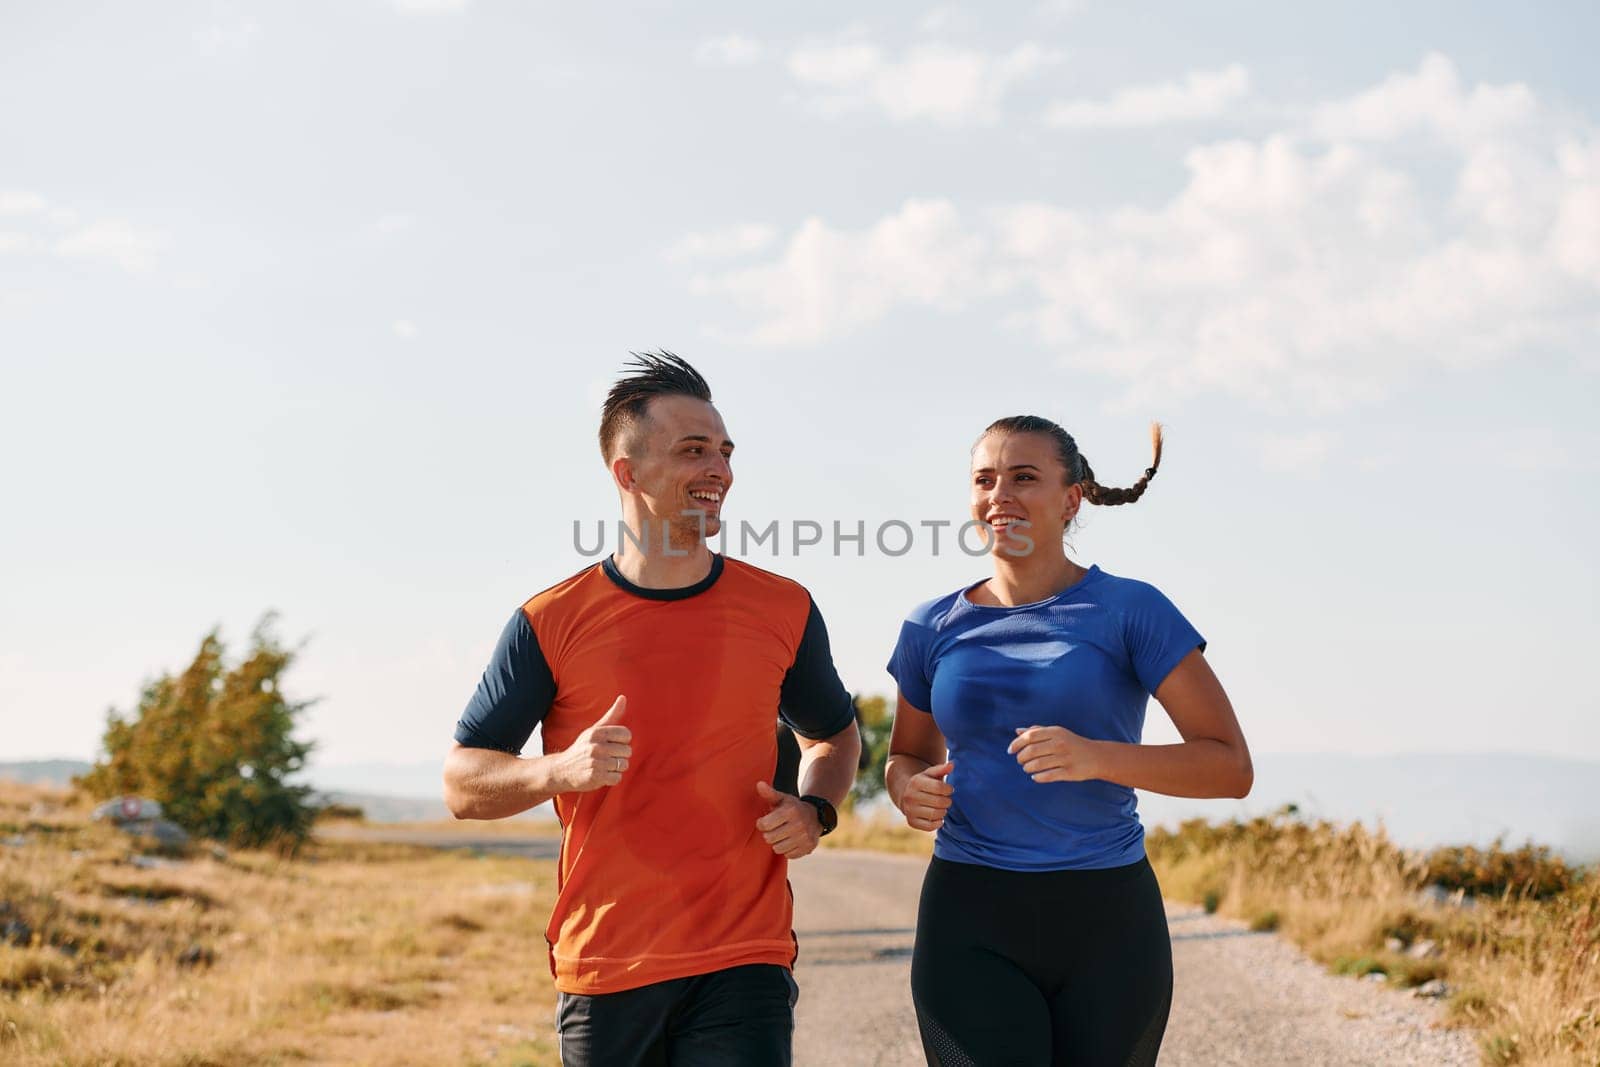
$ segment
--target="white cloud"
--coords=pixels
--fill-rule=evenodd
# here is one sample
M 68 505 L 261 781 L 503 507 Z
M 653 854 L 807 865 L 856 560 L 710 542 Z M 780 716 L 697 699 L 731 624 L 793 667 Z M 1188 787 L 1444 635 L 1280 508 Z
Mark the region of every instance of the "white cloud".
M 1128 87 L 1118 90 L 1105 100 L 1081 100 L 1057 101 L 1046 111 L 1046 123 L 1059 127 L 1084 129 L 1135 127 L 1216 118 L 1248 94 L 1250 86 L 1248 70 L 1236 64 L 1220 70 L 1191 72 L 1183 81 Z
M 1284 473 L 1305 473 L 1320 468 L 1338 444 L 1338 435 L 1328 431 L 1314 430 L 1293 434 L 1272 434 L 1263 436 L 1259 441 L 1261 463 L 1266 470 Z
M 53 250 L 61 257 L 112 263 L 134 273 L 146 273 L 154 267 L 157 255 L 170 243 L 164 234 L 116 220 L 91 223 L 56 242 Z
M 729 259 L 758 252 L 769 246 L 776 237 L 776 230 L 769 225 L 752 223 L 712 231 L 687 234 L 662 253 L 668 262 L 687 262 L 696 260 Z
M 249 18 L 229 25 L 213 25 L 194 32 L 192 38 L 198 50 L 204 55 L 215 56 L 242 51 L 250 47 L 260 34 L 260 24 L 253 19 Z
M 1416 163 L 1341 143 L 1308 144 L 1278 134 L 1261 141 L 1232 141 L 1195 148 L 1187 157 L 1188 184 L 1166 205 L 1089 215 L 1046 208 L 1013 209 L 1002 218 L 1022 286 L 1041 298 L 1030 321 L 1042 336 L 1060 346 L 1073 364 L 1128 379 L 1132 388 L 1152 392 L 1221 391 L 1269 404 L 1325 409 L 1376 398 L 1395 382 L 1430 366 L 1463 366 L 1509 357 L 1534 346 L 1580 343 L 1600 318 L 1596 292 L 1546 251 L 1558 198 L 1545 204 L 1540 217 L 1497 218 L 1492 199 L 1473 198 L 1471 157 L 1454 159 L 1455 200 L 1441 209 L 1423 190 L 1429 176 L 1415 171 Z M 1554 171 L 1547 151 L 1541 173 Z
M 762 324 L 747 336 L 754 342 L 777 345 L 814 342 L 875 320 L 899 303 L 946 309 L 958 308 L 982 283 L 975 266 L 984 258 L 975 238 L 967 234 L 949 202 L 911 200 L 892 216 L 859 233 L 841 232 L 812 217 L 798 228 L 777 263 L 696 279 L 697 291 L 726 294 L 766 315 Z
M 742 66 L 757 63 L 763 55 L 763 48 L 759 41 L 737 34 L 729 34 L 706 40 L 696 47 L 694 58 L 697 63 L 716 66 Z
M 1525 84 L 1481 85 L 1465 90 L 1452 60 L 1435 53 L 1426 56 L 1417 71 L 1393 75 L 1376 87 L 1344 100 L 1331 102 L 1318 108 L 1313 121 L 1317 134 L 1326 139 L 1391 141 L 1415 132 L 1427 131 L 1456 142 L 1471 142 L 1499 134 L 1530 120 L 1538 109 L 1535 95 Z
M 78 224 L 80 217 L 78 213 L 68 208 L 53 204 L 43 196 L 29 191 L 0 189 L 0 217 L 41 219 L 47 223 L 59 227 L 70 227 Z
M 408 319 L 398 319 L 393 322 L 391 328 L 394 335 L 402 341 L 408 341 L 414 339 L 419 332 L 415 324 Z
M 926 120 L 949 123 L 992 121 L 998 117 L 1000 101 L 1014 85 L 1060 59 L 1058 54 L 1029 42 L 999 56 L 935 43 L 912 46 L 899 60 L 891 59 L 876 45 L 858 41 L 801 46 L 790 55 L 787 67 L 794 78 L 814 90 L 810 102 L 821 114 L 832 115 L 872 108 L 897 121 Z
M 402 13 L 427 15 L 460 13 L 467 8 L 469 0 L 391 0 L 394 7 Z
M 0 190 L 0 216 L 29 216 L 43 213 L 49 203 L 41 196 L 35 193 L 18 190 Z
M 108 262 L 134 273 L 143 273 L 154 267 L 158 255 L 170 242 L 164 233 L 116 219 L 104 219 L 84 224 L 79 212 L 53 202 L 40 194 L 29 191 L 0 189 L 0 218 L 14 220 L 8 229 L 0 230 L 0 253 L 55 255 L 65 258 Z
M 1570 143 L 1563 145 L 1559 153 L 1560 192 L 1549 240 L 1550 253 L 1565 270 L 1600 287 L 1600 136 L 1585 145 Z
M 873 45 L 861 42 L 848 42 L 830 46 L 814 46 L 802 47 L 791 54 L 788 65 L 792 75 L 805 82 L 840 87 L 871 79 L 885 65 L 881 50 Z
M 1067 365 L 1124 382 L 1126 399 L 1144 402 L 1197 391 L 1231 394 L 1271 409 L 1328 410 L 1378 399 L 1398 383 L 1440 367 L 1463 368 L 1539 351 L 1591 352 L 1600 333 L 1600 126 L 1558 115 L 1518 86 L 1463 85 L 1446 60 L 1430 56 L 1416 72 L 1317 110 L 1309 121 L 1266 136 L 1201 144 L 1186 153 L 1182 188 L 1163 202 L 1086 210 L 1050 203 L 1008 204 L 965 218 L 947 201 L 916 201 L 862 231 L 839 230 L 814 217 L 791 236 L 775 262 L 700 278 L 698 291 L 727 296 L 756 317 L 745 337 L 767 344 L 812 343 L 873 322 L 897 307 L 946 308 L 1005 292 L 1009 311 L 995 314 L 1055 347 Z M 1383 139 L 1367 104 L 1378 91 L 1428 102 L 1410 109 L 1440 133 L 1425 146 Z M 852 85 L 880 62 L 870 51 L 834 54 L 812 76 Z

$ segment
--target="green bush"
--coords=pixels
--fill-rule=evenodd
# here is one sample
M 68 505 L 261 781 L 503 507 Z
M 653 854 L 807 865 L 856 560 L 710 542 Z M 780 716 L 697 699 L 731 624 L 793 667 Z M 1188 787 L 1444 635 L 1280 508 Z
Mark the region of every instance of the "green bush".
M 1542 900 L 1555 896 L 1572 887 L 1580 879 L 1580 873 L 1544 846 L 1525 845 L 1514 851 L 1506 851 L 1499 840 L 1484 851 L 1472 846 L 1439 847 L 1426 856 L 1426 877 L 1429 882 L 1450 890 L 1461 890 L 1467 895 L 1508 895 Z
M 861 767 L 851 791 L 851 797 L 854 802 L 864 802 L 884 791 L 885 785 L 885 767 L 889 752 L 889 746 L 893 720 L 892 711 L 886 698 L 882 696 L 863 697 L 858 695 L 854 697 L 862 744 L 862 756 Z
M 103 742 L 105 757 L 76 783 L 96 798 L 135 793 L 161 802 L 165 816 L 195 835 L 249 847 L 273 843 L 293 848 L 306 839 L 315 815 L 311 788 L 286 780 L 302 769 L 312 746 L 291 736 L 298 716 L 311 702 L 292 702 L 283 693 L 279 682 L 296 656 L 271 634 L 271 614 L 255 627 L 247 657 L 230 668 L 217 630 L 206 635 L 191 665 L 178 675 L 164 675 L 145 686 L 136 711 L 126 717 L 111 709 Z

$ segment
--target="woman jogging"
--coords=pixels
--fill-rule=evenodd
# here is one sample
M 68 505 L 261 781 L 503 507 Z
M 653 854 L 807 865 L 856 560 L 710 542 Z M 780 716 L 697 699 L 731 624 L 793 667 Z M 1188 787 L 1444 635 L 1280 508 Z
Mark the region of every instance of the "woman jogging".
M 1068 432 L 1043 417 L 1017 416 L 992 423 L 972 450 L 972 517 L 992 528 L 992 576 L 918 607 L 905 622 L 888 668 L 900 687 L 886 776 L 889 795 L 913 828 L 938 832 L 920 903 L 912 970 L 912 989 L 927 1060 L 942 1067 L 1001 1064 L 1154 1065 L 1171 1003 L 1172 961 L 1161 893 L 1145 856 L 1134 788 L 1185 797 L 1244 797 L 1253 780 L 1248 750 L 1227 696 L 1202 655 L 1204 639 L 1157 588 L 1069 560 L 1062 541 L 1083 501 L 1110 506 L 1138 501 L 1160 464 L 1161 429 L 1153 427 L 1154 461 L 1132 489 L 1103 488 Z M 1149 695 L 1154 695 L 1185 740 L 1172 746 L 1139 744 Z

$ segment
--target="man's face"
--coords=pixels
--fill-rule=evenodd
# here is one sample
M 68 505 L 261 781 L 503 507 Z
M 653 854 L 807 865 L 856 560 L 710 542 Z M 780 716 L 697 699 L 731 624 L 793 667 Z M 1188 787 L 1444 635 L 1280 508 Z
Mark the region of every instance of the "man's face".
M 691 547 L 703 536 L 715 536 L 720 530 L 720 512 L 733 481 L 731 458 L 734 446 L 714 405 L 686 396 L 664 396 L 650 400 L 635 455 L 628 456 L 633 477 L 633 490 L 651 527 L 646 533 L 657 545 L 663 523 L 671 532 L 671 542 L 675 548 Z

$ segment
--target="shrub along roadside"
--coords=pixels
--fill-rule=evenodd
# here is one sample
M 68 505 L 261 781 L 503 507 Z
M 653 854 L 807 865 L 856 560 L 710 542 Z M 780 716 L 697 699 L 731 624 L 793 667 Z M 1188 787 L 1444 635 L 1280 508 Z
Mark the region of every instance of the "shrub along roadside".
M 316 813 L 311 788 L 291 781 L 303 767 L 313 745 L 294 736 L 298 718 L 312 702 L 291 700 L 282 692 L 282 678 L 294 661 L 295 652 L 281 644 L 272 632 L 273 615 L 266 615 L 255 628 L 247 655 L 230 666 L 218 631 L 207 634 L 189 667 L 177 675 L 164 674 L 145 686 L 137 707 L 127 716 L 111 710 L 103 740 L 104 758 L 76 782 L 87 793 L 101 799 L 130 793 L 159 800 L 167 817 L 192 834 L 246 847 L 279 846 L 291 852 L 307 839 Z
M 1384 973 L 1393 984 L 1410 987 L 1443 977 L 1453 991 L 1449 1002 L 1453 1018 L 1483 1030 L 1482 1051 L 1490 1063 L 1600 1064 L 1600 879 L 1537 847 L 1446 848 L 1424 853 L 1398 848 L 1380 831 L 1301 820 L 1288 814 L 1218 825 L 1195 819 L 1174 831 L 1154 830 L 1147 835 L 1147 849 L 1168 898 L 1211 903 L 1221 912 L 1262 927 L 1273 926 L 1331 969 L 1348 974 Z

